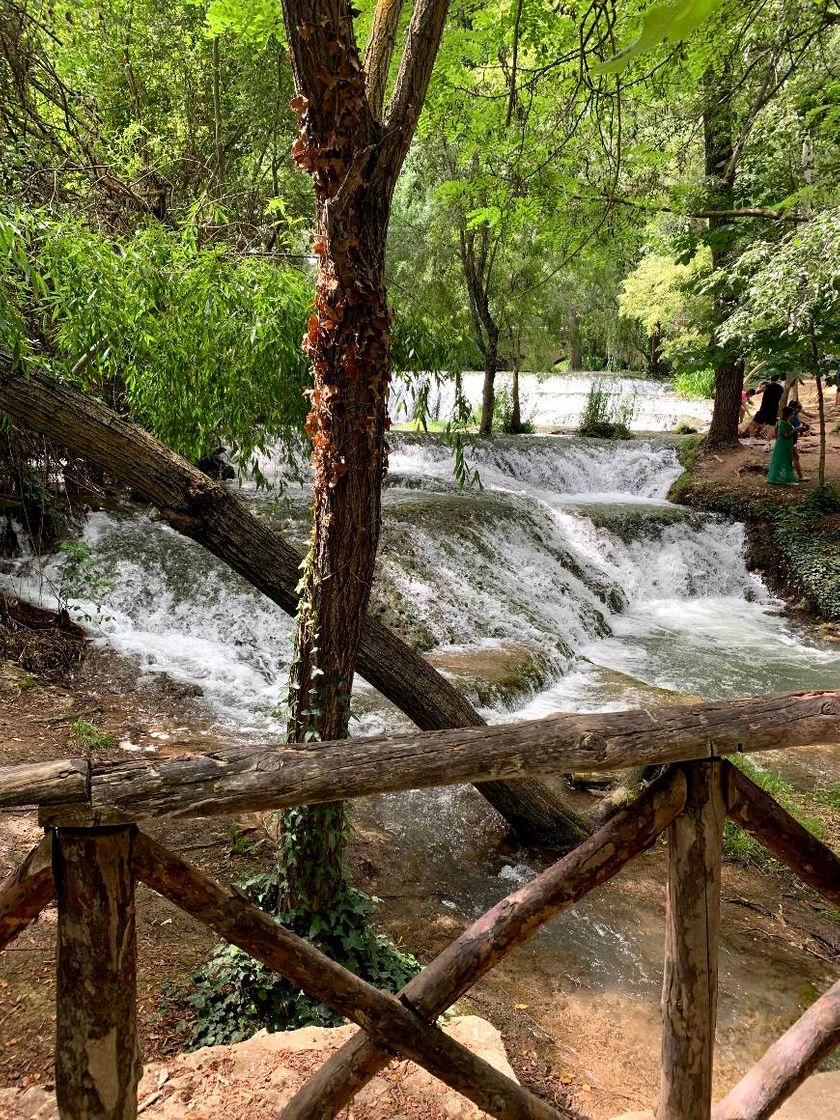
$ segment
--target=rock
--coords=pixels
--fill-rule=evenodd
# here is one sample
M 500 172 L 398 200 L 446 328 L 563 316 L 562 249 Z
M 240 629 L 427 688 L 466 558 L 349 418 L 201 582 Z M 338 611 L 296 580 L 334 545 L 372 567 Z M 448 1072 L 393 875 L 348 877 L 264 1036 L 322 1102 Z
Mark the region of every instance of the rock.
M 209 1047 L 146 1066 L 138 1093 L 143 1120 L 239 1120 L 276 1120 L 277 1113 L 324 1060 L 357 1031 L 354 1025 L 332 1029 L 309 1027 L 295 1031 L 270 1034 L 263 1030 L 242 1043 L 231 1046 Z M 411 1062 L 393 1063 L 361 1091 L 352 1109 L 353 1120 L 482 1120 L 487 1114 Z M 449 1034 L 512 1079 L 516 1077 L 509 1065 L 499 1031 L 489 1023 L 473 1015 L 453 1018 L 443 1028 Z M 58 1120 L 54 1093 L 39 1085 L 22 1090 L 0 1089 L 0 1116 L 7 1120 Z

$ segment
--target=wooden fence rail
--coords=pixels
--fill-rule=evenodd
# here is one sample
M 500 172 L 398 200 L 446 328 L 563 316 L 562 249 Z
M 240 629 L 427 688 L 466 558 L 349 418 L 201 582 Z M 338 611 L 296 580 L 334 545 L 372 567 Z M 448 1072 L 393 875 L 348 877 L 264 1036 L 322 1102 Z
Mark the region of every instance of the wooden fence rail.
M 58 902 L 56 1081 L 61 1120 L 131 1120 L 136 1116 L 139 1063 L 136 1034 L 134 886 L 141 881 L 362 1028 L 329 1059 L 285 1108 L 285 1120 L 325 1120 L 336 1115 L 394 1054 L 411 1058 L 489 1113 L 504 1120 L 559 1120 L 567 1115 L 494 1069 L 441 1031 L 434 1020 L 513 949 L 667 833 L 668 859 L 661 1086 L 657 1120 L 753 1120 L 767 1117 L 840 1041 L 840 984 L 814 1004 L 712 1112 L 712 1079 L 717 990 L 721 847 L 725 815 L 749 831 L 835 906 L 840 902 L 840 858 L 720 755 L 787 744 L 840 741 L 840 693 L 808 693 L 787 697 L 599 716 L 568 716 L 513 726 L 343 743 L 303 751 L 277 747 L 100 768 L 74 762 L 0 771 L 0 797 L 39 805 L 48 834 L 0 888 L 0 949 L 10 942 L 55 896 Z M 467 929 L 396 996 L 375 989 L 286 929 L 236 890 L 215 882 L 136 828 L 144 817 L 307 803 L 370 792 L 550 770 L 615 768 L 654 763 L 671 763 L 639 799 L 530 883 L 502 900 Z
M 81 760 L 0 769 L 0 805 L 40 804 L 40 821 L 47 826 L 97 826 L 128 823 L 159 816 L 197 816 L 277 809 L 297 805 L 349 799 L 369 794 L 580 770 L 593 772 L 717 758 L 727 755 L 819 743 L 840 743 L 840 692 L 802 692 L 762 698 L 601 714 L 563 714 L 521 723 L 294 746 L 235 747 L 216 752 L 89 766 Z

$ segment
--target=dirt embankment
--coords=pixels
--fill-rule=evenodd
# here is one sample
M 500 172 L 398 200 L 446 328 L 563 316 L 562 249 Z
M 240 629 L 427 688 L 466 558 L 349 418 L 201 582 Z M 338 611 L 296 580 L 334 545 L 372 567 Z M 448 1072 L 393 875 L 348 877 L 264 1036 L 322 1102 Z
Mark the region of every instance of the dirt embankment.
M 826 636 L 840 638 L 840 409 L 835 402 L 833 391 L 826 398 L 827 435 L 825 469 L 826 490 L 818 490 L 819 438 L 816 417 L 816 394 L 813 386 L 807 386 L 800 395 L 813 430 L 797 442 L 805 481 L 795 486 L 770 486 L 766 480 L 770 454 L 762 440 L 730 450 L 704 451 L 697 439 L 686 440 L 680 453 L 687 471 L 672 487 L 671 500 L 697 508 L 734 517 L 747 523 L 750 566 L 762 574 L 770 586 L 797 607 L 827 622 Z

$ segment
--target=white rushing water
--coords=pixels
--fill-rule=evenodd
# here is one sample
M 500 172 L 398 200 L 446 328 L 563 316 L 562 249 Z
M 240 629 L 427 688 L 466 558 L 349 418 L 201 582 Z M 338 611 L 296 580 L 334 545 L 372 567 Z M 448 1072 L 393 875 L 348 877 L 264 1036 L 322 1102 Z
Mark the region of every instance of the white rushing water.
M 592 385 L 597 382 L 603 389 L 625 407 L 630 415 L 629 427 L 636 431 L 668 431 L 683 423 L 702 429 L 708 425 L 711 415 L 711 401 L 680 398 L 668 383 L 639 379 L 602 372 L 576 374 L 520 374 L 520 399 L 522 420 L 531 422 L 539 429 L 573 429 L 578 426 Z M 427 408 L 429 419 L 447 421 L 451 419 L 455 405 L 455 390 L 451 378 L 437 380 L 430 376 Z M 419 383 L 413 378 L 407 385 L 397 379 L 391 390 L 390 413 L 394 423 L 412 419 Z M 462 374 L 462 394 L 472 410 L 479 410 L 482 398 L 483 372 L 472 371 Z M 496 390 L 510 390 L 511 376 L 505 372 L 496 375 Z
M 714 698 L 831 685 L 837 681 L 840 655 L 792 624 L 743 561 L 743 527 L 719 518 L 694 514 L 669 505 L 664 496 L 680 469 L 673 449 L 646 440 L 612 444 L 564 438 L 485 441 L 468 453 L 483 485 L 460 493 L 453 484 L 450 448 L 435 440 L 396 438 L 384 501 L 384 525 L 377 585 L 386 618 L 424 648 L 469 669 L 470 651 L 527 650 L 538 665 L 537 681 L 511 706 L 487 711 L 494 720 L 573 709 L 626 706 L 652 687 Z M 98 641 L 137 658 L 142 671 L 162 672 L 200 687 L 223 723 L 245 733 L 280 727 L 274 710 L 283 693 L 290 653 L 291 622 L 282 612 L 204 550 L 146 516 L 123 517 L 97 512 L 88 518 L 83 537 L 91 552 L 86 591 L 62 588 L 64 557 L 53 558 L 42 571 L 30 556 L 3 578 L 7 586 L 34 600 L 68 599 L 72 610 Z M 277 511 L 264 496 L 251 496 L 255 511 L 302 535 L 306 512 L 303 490 Z M 357 703 L 372 731 L 384 726 L 369 689 Z

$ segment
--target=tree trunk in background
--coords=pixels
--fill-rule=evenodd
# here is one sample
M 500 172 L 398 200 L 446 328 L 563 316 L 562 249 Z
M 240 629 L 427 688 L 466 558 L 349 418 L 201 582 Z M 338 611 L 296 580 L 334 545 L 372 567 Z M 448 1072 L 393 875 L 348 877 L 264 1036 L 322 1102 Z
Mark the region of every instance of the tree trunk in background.
M 733 206 L 733 189 L 735 174 L 732 111 L 731 105 L 732 91 L 729 75 L 725 73 L 720 79 L 708 74 L 705 81 L 707 102 L 703 117 L 705 164 L 708 194 L 707 208 L 711 210 L 731 210 Z M 737 446 L 744 371 L 742 363 L 717 352 L 717 342 L 714 337 L 711 344 L 715 351 L 714 374 L 714 402 L 712 420 L 705 443 L 711 447 Z M 727 230 L 729 223 L 724 218 L 710 217 L 708 223 L 713 269 L 720 269 L 727 259 Z M 718 299 L 716 309 L 717 322 L 724 318 L 727 310 L 722 300 Z
M 648 375 L 652 378 L 658 379 L 663 375 L 663 369 L 661 355 L 661 346 L 662 342 L 660 325 L 658 324 L 649 337 L 648 368 Z
M 583 370 L 583 359 L 579 317 L 575 309 L 570 309 L 567 314 L 567 327 L 569 354 L 569 369 L 574 372 Z
M 520 389 L 519 381 L 520 371 L 520 363 L 521 359 L 517 358 L 512 371 L 512 386 L 511 390 L 512 402 L 512 407 L 510 429 L 512 434 L 521 434 L 523 430 L 521 418 Z
M 495 404 L 495 377 L 498 370 L 498 331 L 485 350 L 485 361 L 480 424 L 479 430 L 481 434 L 492 435 Z
M 312 363 L 314 383 L 306 429 L 313 443 L 313 525 L 310 551 L 304 565 L 289 690 L 289 741 L 298 742 L 347 737 L 351 694 L 379 539 L 382 482 L 386 467 L 386 404 L 390 373 L 390 328 L 384 281 L 385 247 L 393 190 L 424 100 L 448 8 L 448 0 L 417 0 L 394 92 L 384 121 L 380 120 L 385 80 L 393 48 L 398 6 L 386 0 L 382 19 L 376 19 L 366 61 L 373 95 L 369 100 L 366 75 L 355 39 L 352 9 L 346 0 L 282 0 L 297 96 L 291 104 L 299 116 L 300 134 L 293 148 L 294 161 L 313 178 L 317 216 L 313 250 L 319 261 L 315 302 L 304 344 Z M 335 804 L 288 811 L 282 821 L 278 874 L 279 910 L 326 911 L 348 887 L 343 855 L 346 827 L 343 805 Z
M 818 485 L 821 487 L 825 486 L 826 438 L 826 428 L 825 407 L 823 385 L 821 374 L 816 373 L 816 381 L 818 400 L 818 410 L 820 441 L 818 476 Z

